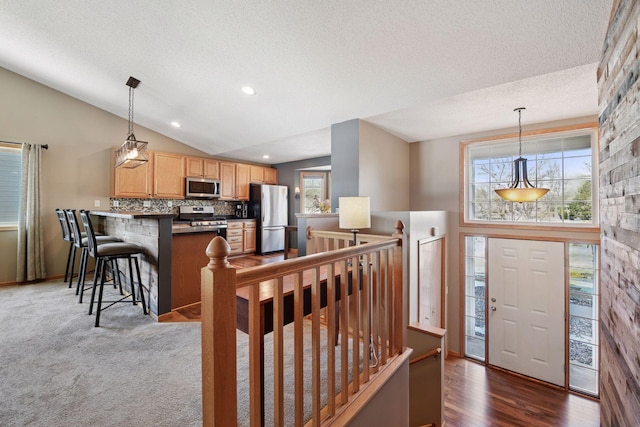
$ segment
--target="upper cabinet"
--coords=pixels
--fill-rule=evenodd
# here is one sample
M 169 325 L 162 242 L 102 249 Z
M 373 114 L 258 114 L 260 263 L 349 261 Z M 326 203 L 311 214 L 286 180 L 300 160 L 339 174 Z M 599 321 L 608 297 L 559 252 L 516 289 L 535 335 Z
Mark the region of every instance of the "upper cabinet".
M 154 197 L 161 198 L 181 199 L 185 197 L 185 185 L 184 181 L 185 173 L 185 157 L 181 155 L 168 153 L 156 153 L 153 154 L 154 186 Z
M 221 189 L 220 200 L 249 200 L 249 186 L 251 182 L 271 184 L 277 184 L 277 169 L 240 163 L 220 161 L 215 159 L 193 157 L 170 153 L 154 152 L 149 152 L 149 162 L 133 169 L 123 168 L 114 168 L 111 196 L 118 198 L 152 198 L 185 199 L 185 176 L 217 179 L 221 181 Z M 112 157 L 112 166 L 114 165 L 115 153 L 115 148 Z
M 273 168 L 264 168 L 264 183 L 268 184 L 277 185 L 278 183 L 278 178 L 277 169 Z
M 220 200 L 249 200 L 250 166 L 245 164 L 226 162 L 220 162 L 220 171 L 221 189 Z
M 236 192 L 237 200 L 249 200 L 249 196 L 250 172 L 250 166 L 245 164 L 238 163 L 236 166 Z
M 112 154 L 112 165 L 114 168 L 111 189 L 111 196 L 117 198 L 152 198 L 153 166 L 153 155 L 149 156 L 149 162 L 135 168 L 115 168 L 115 148 Z
M 186 157 L 186 176 L 198 177 L 202 177 L 214 179 L 220 179 L 220 162 L 214 159 L 210 159 L 193 157 Z
M 253 165 L 250 165 L 250 181 L 253 183 L 277 184 L 277 169 Z

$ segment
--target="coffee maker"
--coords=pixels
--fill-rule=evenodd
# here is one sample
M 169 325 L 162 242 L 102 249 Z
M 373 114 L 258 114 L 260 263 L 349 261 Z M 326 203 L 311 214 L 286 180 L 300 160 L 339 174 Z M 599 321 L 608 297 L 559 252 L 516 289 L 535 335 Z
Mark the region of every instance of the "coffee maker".
M 238 218 L 248 218 L 248 204 L 244 202 L 240 202 L 236 204 L 235 215 Z

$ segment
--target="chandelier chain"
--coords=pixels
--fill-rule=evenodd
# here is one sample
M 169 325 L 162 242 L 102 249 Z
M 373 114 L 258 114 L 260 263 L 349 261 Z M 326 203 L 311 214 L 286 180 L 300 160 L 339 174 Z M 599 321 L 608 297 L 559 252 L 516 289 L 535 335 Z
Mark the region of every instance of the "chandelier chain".
M 521 116 L 522 108 L 520 108 L 518 109 L 519 119 L 519 157 L 522 157 L 522 135 Z
M 128 129 L 128 134 L 131 135 L 133 134 L 133 120 L 134 122 L 133 113 L 133 105 L 134 101 L 133 90 L 135 90 L 131 87 L 129 87 L 129 103 L 128 122 L 129 120 Z

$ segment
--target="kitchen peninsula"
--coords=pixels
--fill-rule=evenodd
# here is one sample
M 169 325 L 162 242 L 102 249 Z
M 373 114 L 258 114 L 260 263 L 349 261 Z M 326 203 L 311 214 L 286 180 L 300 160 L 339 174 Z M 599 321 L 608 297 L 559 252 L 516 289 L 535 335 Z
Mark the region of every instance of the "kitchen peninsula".
M 195 303 L 200 301 L 200 271 L 209 261 L 205 253 L 206 248 L 210 241 L 218 235 L 227 236 L 224 231 L 216 230 L 209 225 L 200 225 L 203 221 L 187 223 L 179 220 L 174 221 L 176 215 L 172 213 L 152 213 L 137 211 L 91 211 L 96 229 L 102 233 L 120 238 L 125 241 L 138 244 L 144 248 L 144 254 L 140 260 L 142 284 L 149 296 L 149 310 L 156 319 L 176 308 Z M 228 239 L 232 248 L 236 245 L 237 249 L 234 253 L 238 255 L 255 252 L 255 219 L 240 219 L 222 215 L 218 221 L 222 220 L 224 230 L 229 226 L 231 235 Z M 129 290 L 129 283 L 124 284 Z
M 140 260 L 140 264 L 143 286 L 148 292 L 149 310 L 154 318 L 171 311 L 171 285 L 172 225 L 174 214 L 168 213 L 122 212 L 100 211 L 90 211 L 95 220 L 95 228 L 104 234 L 120 238 L 124 241 L 138 244 L 144 248 L 144 254 Z

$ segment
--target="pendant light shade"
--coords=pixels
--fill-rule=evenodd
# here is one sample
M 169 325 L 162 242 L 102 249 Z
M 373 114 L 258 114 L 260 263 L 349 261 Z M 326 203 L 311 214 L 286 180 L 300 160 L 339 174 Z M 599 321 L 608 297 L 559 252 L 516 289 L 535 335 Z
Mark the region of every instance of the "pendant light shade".
M 144 141 L 138 141 L 135 136 L 133 130 L 133 105 L 134 97 L 133 92 L 140 82 L 140 81 L 130 76 L 126 84 L 129 88 L 129 104 L 128 127 L 128 131 L 127 138 L 122 145 L 118 148 L 116 152 L 115 167 L 134 168 L 148 162 L 148 158 L 147 147 L 148 143 Z
M 527 159 L 522 156 L 522 137 L 521 114 L 525 107 L 520 107 L 513 110 L 518 112 L 519 118 L 519 157 L 514 160 L 514 180 L 509 188 L 494 190 L 498 195 L 505 200 L 515 202 L 532 202 L 537 200 L 546 194 L 550 190 L 547 188 L 537 188 L 528 180 L 527 173 Z

